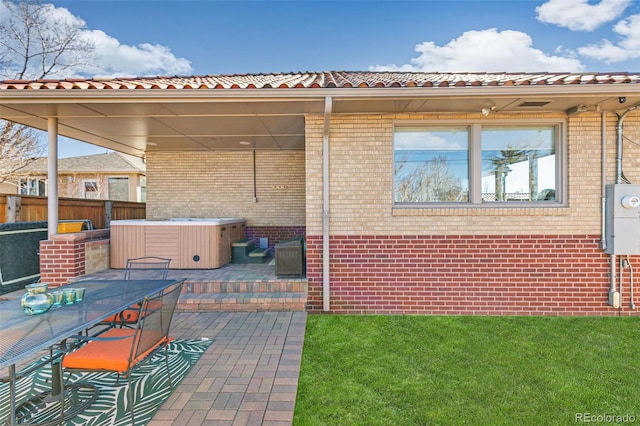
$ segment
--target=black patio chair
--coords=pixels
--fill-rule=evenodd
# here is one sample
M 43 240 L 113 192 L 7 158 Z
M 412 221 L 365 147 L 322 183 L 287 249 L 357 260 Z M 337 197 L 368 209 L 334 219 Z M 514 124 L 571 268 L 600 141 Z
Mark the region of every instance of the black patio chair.
M 124 275 L 124 280 L 143 279 L 167 279 L 171 259 L 151 256 L 127 259 Z
M 138 280 L 159 279 L 166 280 L 168 276 L 168 272 L 171 259 L 152 256 L 127 259 L 124 275 L 125 280 Z M 118 326 L 122 327 L 134 325 L 139 320 L 139 305 L 134 305 L 127 309 L 102 321 L 99 325 Z

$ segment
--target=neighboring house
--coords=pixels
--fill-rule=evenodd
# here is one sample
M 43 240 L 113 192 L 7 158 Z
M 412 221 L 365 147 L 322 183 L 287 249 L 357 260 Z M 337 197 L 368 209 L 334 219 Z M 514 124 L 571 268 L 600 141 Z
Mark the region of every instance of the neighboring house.
M 13 194 L 17 192 L 17 182 L 10 181 L 6 181 L 1 183 L 0 184 L 0 194 Z
M 309 310 L 345 313 L 560 315 L 636 315 L 631 273 L 640 253 L 640 186 L 626 184 L 640 182 L 640 73 L 480 73 L 328 72 L 247 75 L 44 81 L 7 81 L 0 83 L 1 117 L 45 130 L 58 128 L 62 135 L 146 158 L 148 182 L 147 217 L 154 220 L 175 217 L 246 217 L 248 235 L 269 238 L 271 243 L 296 235 L 306 235 Z M 47 115 L 55 107 L 57 120 Z
M 59 197 L 143 202 L 146 197 L 146 186 L 145 165 L 141 158 L 117 152 L 107 152 L 109 153 L 65 158 L 59 159 L 58 165 L 59 187 Z M 16 188 L 13 192 L 25 195 L 47 196 L 47 179 L 48 158 L 44 157 L 32 162 L 21 171 L 22 176 L 14 184 Z

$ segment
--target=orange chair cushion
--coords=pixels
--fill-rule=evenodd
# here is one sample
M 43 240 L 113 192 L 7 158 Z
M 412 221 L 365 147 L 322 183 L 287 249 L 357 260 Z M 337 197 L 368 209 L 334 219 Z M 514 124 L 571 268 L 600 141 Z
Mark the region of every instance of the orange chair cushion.
M 119 373 L 123 373 L 142 359 L 159 346 L 169 341 L 167 337 L 162 337 L 158 342 L 147 351 L 134 360 L 131 364 L 129 362 L 135 331 L 131 329 L 112 328 L 99 336 L 100 338 L 109 337 L 118 337 L 121 339 L 115 340 L 94 340 L 89 342 L 75 351 L 68 354 L 63 358 L 62 367 L 68 369 L 75 369 L 95 371 L 115 371 Z

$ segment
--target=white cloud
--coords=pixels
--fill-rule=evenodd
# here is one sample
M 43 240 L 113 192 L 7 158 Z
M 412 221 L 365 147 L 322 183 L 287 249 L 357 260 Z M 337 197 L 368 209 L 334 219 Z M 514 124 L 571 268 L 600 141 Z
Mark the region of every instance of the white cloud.
M 82 29 L 78 34 L 78 39 L 95 46 L 95 52 L 89 60 L 89 64 L 76 65 L 56 68 L 46 76 L 51 78 L 86 77 L 123 77 L 157 75 L 192 74 L 191 62 L 184 58 L 179 58 L 174 55 L 169 47 L 157 44 L 145 43 L 135 46 L 123 44 L 115 38 L 110 36 L 99 30 Z M 42 4 L 43 14 L 46 20 L 42 27 L 46 31 L 53 31 L 63 23 L 73 28 L 83 28 L 87 25 L 81 18 L 73 15 L 66 8 L 56 7 L 52 4 Z M 13 78 L 21 72 L 21 66 L 20 57 L 3 63 L 0 72 L 1 77 Z M 27 78 L 39 75 L 42 71 L 42 65 L 34 60 L 29 66 L 24 74 Z M 0 22 L 5 24 L 11 15 L 4 1 L 0 5 Z M 67 52 L 58 59 L 59 63 L 77 64 L 78 62 L 71 52 Z
M 620 16 L 624 11 L 632 2 L 632 0 L 602 0 L 597 4 L 589 4 L 587 0 L 550 0 L 536 8 L 537 18 L 540 22 L 552 24 L 567 28 L 574 31 L 591 31 L 605 23 L 612 21 Z
M 550 56 L 538 49 L 532 48 L 532 38 L 524 32 L 510 30 L 502 31 L 493 28 L 479 31 L 468 31 L 443 46 L 438 46 L 432 41 L 424 42 L 416 46 L 416 51 L 420 54 L 415 58 L 411 59 L 411 63 L 398 66 L 393 64 L 384 66 L 378 65 L 369 68 L 378 71 L 388 70 L 401 71 L 449 71 L 454 72 L 475 71 L 479 72 L 546 71 L 578 72 L 584 69 L 583 64 L 575 58 L 559 56 Z
M 613 27 L 613 31 L 621 36 L 621 41 L 616 45 L 606 39 L 596 44 L 589 44 L 577 49 L 580 54 L 596 60 L 612 63 L 621 62 L 632 59 L 640 58 L 640 15 L 633 15 L 620 21 Z
M 122 44 L 116 39 L 99 30 L 85 31 L 83 36 L 96 46 L 96 57 L 94 66 L 83 70 L 95 76 L 108 77 L 114 77 L 160 75 L 186 75 L 193 71 L 189 60 L 176 57 L 167 46 L 156 44 L 145 43 L 134 46 Z
M 466 133 L 455 134 L 448 134 L 448 139 L 433 133 L 426 133 L 423 131 L 400 131 L 395 134 L 394 143 L 395 150 L 435 150 L 439 151 L 444 150 L 467 150 L 466 137 Z

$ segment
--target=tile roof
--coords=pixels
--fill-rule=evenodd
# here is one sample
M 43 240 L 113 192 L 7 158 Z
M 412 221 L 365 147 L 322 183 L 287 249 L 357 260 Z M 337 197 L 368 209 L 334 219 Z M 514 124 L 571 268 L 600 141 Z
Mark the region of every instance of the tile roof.
M 0 90 L 85 89 L 103 90 L 114 89 L 158 89 L 162 90 L 207 89 L 302 89 L 325 88 L 376 88 L 399 87 L 464 87 L 558 85 L 640 84 L 640 73 L 473 73 L 383 72 L 357 72 L 331 71 L 329 72 L 307 72 L 272 74 L 246 74 L 226 75 L 119 78 L 70 79 L 56 80 L 7 80 L 0 82 Z

